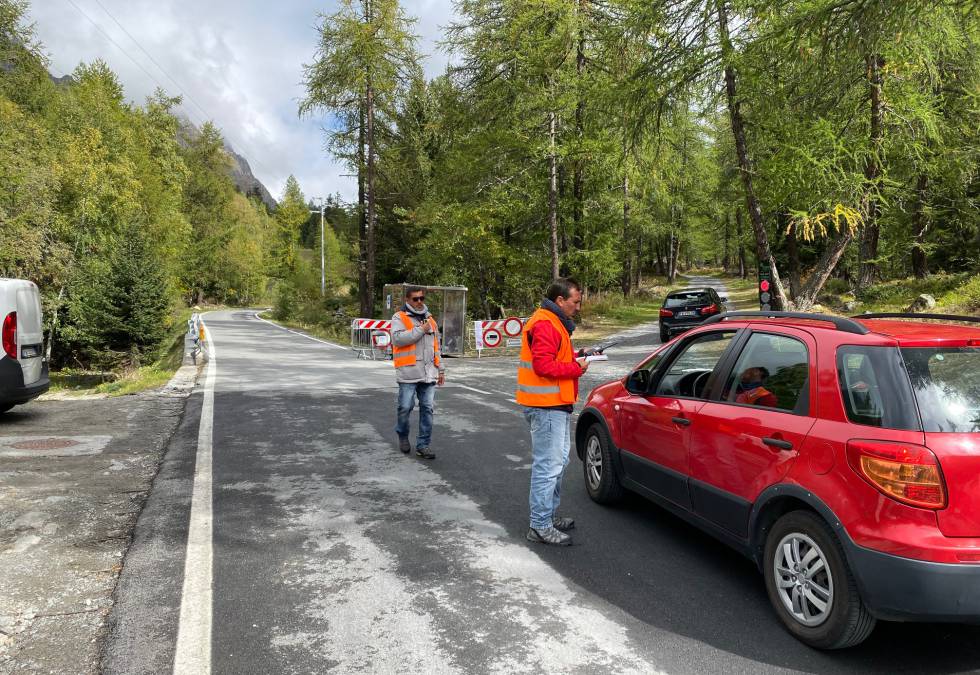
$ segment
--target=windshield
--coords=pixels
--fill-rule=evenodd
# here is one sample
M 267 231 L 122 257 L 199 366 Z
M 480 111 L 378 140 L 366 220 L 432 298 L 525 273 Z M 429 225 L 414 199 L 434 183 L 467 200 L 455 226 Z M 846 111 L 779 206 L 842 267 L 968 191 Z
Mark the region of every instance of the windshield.
M 696 304 L 706 304 L 709 302 L 707 294 L 703 293 L 686 293 L 666 297 L 664 308 L 682 307 L 681 306 Z
M 929 432 L 980 432 L 980 348 L 902 348 L 901 352 L 907 368 L 921 417 L 923 430 Z

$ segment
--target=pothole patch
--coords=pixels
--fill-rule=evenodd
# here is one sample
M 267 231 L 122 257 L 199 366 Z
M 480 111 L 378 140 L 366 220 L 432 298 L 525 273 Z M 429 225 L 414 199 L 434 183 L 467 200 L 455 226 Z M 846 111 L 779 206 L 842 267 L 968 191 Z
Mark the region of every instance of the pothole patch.
M 105 436 L 0 436 L 0 457 L 33 457 L 56 456 L 78 456 L 99 454 L 105 449 L 112 437 Z

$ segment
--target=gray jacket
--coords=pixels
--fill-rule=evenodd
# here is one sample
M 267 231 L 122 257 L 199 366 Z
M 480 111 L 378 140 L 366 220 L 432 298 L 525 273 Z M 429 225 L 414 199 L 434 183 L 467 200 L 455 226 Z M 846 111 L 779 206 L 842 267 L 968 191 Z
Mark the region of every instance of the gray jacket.
M 435 349 L 435 342 L 434 335 L 425 333 L 426 320 L 404 309 L 400 310 L 406 313 L 412 320 L 414 328 L 407 330 L 397 312 L 392 318 L 391 327 L 392 342 L 394 346 L 404 346 L 412 344 L 416 345 L 416 365 L 396 368 L 396 378 L 398 383 L 405 383 L 436 382 L 440 374 L 444 372 L 441 353 Z M 434 365 L 438 354 L 440 366 Z M 425 313 L 426 319 L 430 316 L 426 308 Z

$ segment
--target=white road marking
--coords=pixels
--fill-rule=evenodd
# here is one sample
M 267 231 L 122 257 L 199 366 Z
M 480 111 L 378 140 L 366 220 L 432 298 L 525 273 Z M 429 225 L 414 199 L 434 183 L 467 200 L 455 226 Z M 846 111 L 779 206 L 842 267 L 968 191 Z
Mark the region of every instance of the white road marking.
M 300 336 L 319 343 L 327 345 L 334 348 L 349 351 L 349 348 L 327 341 L 287 328 L 263 318 L 258 313 L 254 313 L 253 316 L 257 319 L 280 330 Z
M 216 376 L 216 351 L 209 329 L 204 325 L 209 358 L 199 432 L 186 555 L 177 642 L 173 672 L 177 675 L 208 675 L 211 670 L 212 596 L 213 587 L 212 508 L 212 470 L 214 391 Z
M 455 386 L 461 388 L 481 394 L 489 396 L 493 393 L 486 391 L 482 390 L 472 387 L 465 385 L 460 384 L 456 384 Z

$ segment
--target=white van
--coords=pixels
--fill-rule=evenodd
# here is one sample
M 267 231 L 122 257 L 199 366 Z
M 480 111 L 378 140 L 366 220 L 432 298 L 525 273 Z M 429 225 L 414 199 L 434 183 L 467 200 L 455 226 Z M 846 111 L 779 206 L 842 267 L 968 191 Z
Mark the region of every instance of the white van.
M 0 336 L 2 340 L 0 351 L 0 414 L 16 405 L 26 403 L 47 391 L 50 385 L 48 366 L 44 354 L 41 307 L 39 290 L 35 284 L 27 280 L 0 278 Z

